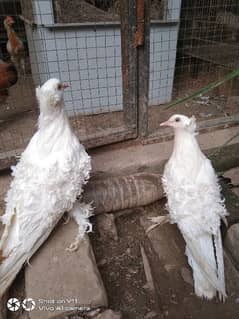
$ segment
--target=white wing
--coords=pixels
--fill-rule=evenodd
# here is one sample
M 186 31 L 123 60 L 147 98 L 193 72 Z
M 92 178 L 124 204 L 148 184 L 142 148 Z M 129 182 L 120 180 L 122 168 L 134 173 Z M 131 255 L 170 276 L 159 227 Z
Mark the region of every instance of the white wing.
M 165 169 L 163 180 L 164 187 L 168 200 L 168 205 L 171 218 L 178 226 L 186 242 L 186 253 L 190 264 L 193 270 L 195 291 L 198 296 L 203 296 L 210 299 L 218 292 L 222 298 L 226 297 L 224 277 L 223 251 L 222 247 L 220 229 L 220 219 L 227 215 L 221 195 L 217 177 L 210 161 L 205 157 L 198 156 L 193 163 L 187 163 L 187 161 L 178 162 L 172 158 L 168 163 Z
M 87 181 L 91 167 L 90 158 L 79 143 L 74 135 L 70 135 L 56 141 L 52 141 L 48 153 L 45 144 L 42 144 L 46 150 L 42 161 L 42 152 L 39 146 L 39 133 L 36 133 L 22 156 L 21 160 L 13 171 L 14 179 L 8 192 L 6 199 L 6 212 L 1 218 L 5 226 L 4 232 L 0 242 L 0 257 L 2 254 L 2 263 L 0 259 L 0 297 L 13 280 L 25 261 L 29 259 L 32 255 L 46 239 L 65 211 L 71 210 L 77 196 L 82 192 L 82 187 Z

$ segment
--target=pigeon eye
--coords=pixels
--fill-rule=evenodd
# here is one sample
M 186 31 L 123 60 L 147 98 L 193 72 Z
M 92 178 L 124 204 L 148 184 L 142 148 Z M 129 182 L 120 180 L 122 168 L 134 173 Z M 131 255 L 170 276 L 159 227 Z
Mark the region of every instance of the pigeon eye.
M 62 84 L 58 84 L 57 89 L 60 90 L 62 89 Z
M 176 122 L 180 122 L 180 118 L 178 117 L 176 118 L 175 119 Z

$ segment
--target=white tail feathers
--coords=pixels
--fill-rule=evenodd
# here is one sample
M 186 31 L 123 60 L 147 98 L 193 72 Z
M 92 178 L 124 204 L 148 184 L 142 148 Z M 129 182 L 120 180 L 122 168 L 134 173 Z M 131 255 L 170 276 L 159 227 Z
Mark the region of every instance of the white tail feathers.
M 218 292 L 220 300 L 224 301 L 226 297 L 224 274 L 224 270 L 223 253 L 220 230 L 219 228 L 217 235 L 213 237 L 208 233 L 194 240 L 187 238 L 185 238 L 187 246 L 186 247 L 186 253 L 190 266 L 192 267 L 194 280 L 194 287 L 196 295 L 207 299 L 211 299 L 216 296 L 217 292 Z
M 4 294 L 11 284 L 15 278 L 17 274 L 21 269 L 22 266 L 26 259 L 26 256 L 19 251 L 13 254 L 12 254 L 2 261 L 0 269 L 0 299 Z

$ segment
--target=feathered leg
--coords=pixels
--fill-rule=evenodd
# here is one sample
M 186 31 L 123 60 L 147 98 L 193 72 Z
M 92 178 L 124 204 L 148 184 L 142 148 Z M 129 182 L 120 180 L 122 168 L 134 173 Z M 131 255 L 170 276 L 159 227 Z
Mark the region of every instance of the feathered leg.
M 77 201 L 74 205 L 72 210 L 69 212 L 69 216 L 75 219 L 76 222 L 78 226 L 78 232 L 75 239 L 66 250 L 69 251 L 76 251 L 78 248 L 80 243 L 83 238 L 85 233 L 93 232 L 92 231 L 92 225 L 89 221 L 89 218 L 92 214 L 92 209 L 91 204 L 87 204 L 83 203 Z

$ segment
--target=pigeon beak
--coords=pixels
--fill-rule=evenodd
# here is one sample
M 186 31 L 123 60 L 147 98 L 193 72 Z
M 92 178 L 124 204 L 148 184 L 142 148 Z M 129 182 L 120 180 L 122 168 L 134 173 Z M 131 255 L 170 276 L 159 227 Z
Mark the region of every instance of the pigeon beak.
M 63 85 L 62 83 L 62 88 L 63 90 L 71 86 L 69 86 L 69 85 L 64 83 Z
M 173 123 L 172 122 L 168 120 L 169 121 L 167 121 L 160 123 L 160 126 L 172 126 Z

